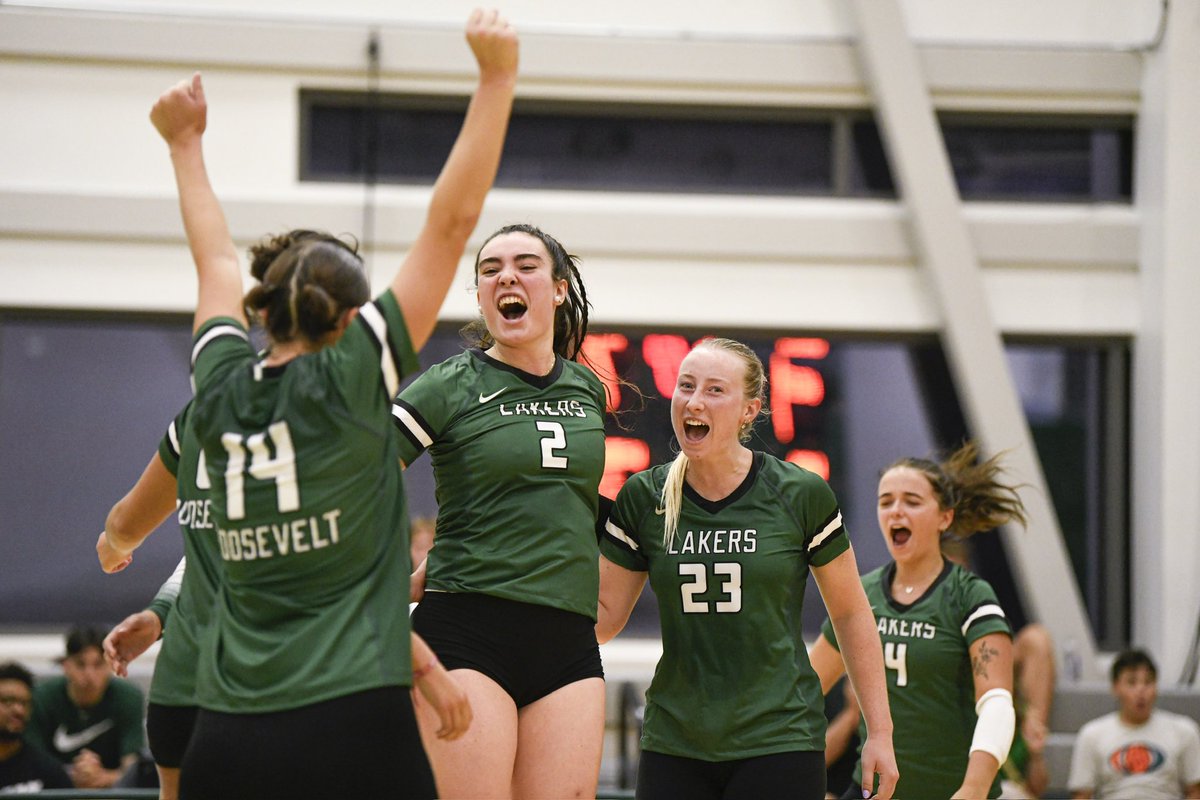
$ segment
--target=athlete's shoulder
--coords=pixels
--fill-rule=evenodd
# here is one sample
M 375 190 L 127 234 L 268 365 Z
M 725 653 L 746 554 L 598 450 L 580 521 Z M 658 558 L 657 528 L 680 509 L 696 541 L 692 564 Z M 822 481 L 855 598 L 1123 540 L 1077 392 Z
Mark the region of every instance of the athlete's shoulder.
M 657 510 L 667 472 L 670 467 L 669 463 L 646 469 L 633 474 L 625 481 L 616 498 L 616 505 L 623 515 L 642 517 L 652 506 Z M 629 524 L 636 524 L 639 520 L 632 518 L 627 518 L 623 521 Z
M 463 391 L 469 391 L 469 387 L 474 385 L 476 378 L 485 365 L 471 357 L 470 351 L 463 351 L 432 365 L 419 374 L 410 386 L 399 393 L 401 397 L 411 394 L 410 388 L 423 393 L 434 391 L 440 394 L 452 392 L 468 387 Z
M 947 586 L 961 593 L 971 595 L 982 594 L 994 597 L 995 593 L 993 588 L 987 580 L 959 564 L 950 562 L 949 572 L 946 579 Z
M 163 438 L 160 442 L 158 451 L 165 464 L 172 474 L 176 473 L 178 463 L 183 451 L 183 444 L 188 435 L 194 399 L 189 399 L 185 405 L 175 416 L 168 425 Z
M 961 627 L 962 632 L 968 642 L 972 642 L 981 636 L 990 633 L 1006 633 L 1012 635 L 1011 626 L 992 586 L 985 579 L 956 563 L 950 563 L 948 574 L 943 583 L 944 587 L 942 598 L 944 608 Z
M 486 362 L 478 358 L 469 350 L 464 350 L 429 367 L 422 375 L 441 380 L 454 380 L 466 375 L 476 375 L 487 368 Z
M 575 361 L 563 359 L 564 369 L 564 373 L 576 379 L 581 380 L 596 389 L 600 389 L 604 386 L 602 382 L 592 369 L 585 364 Z
M 762 456 L 763 468 L 786 477 L 787 479 L 808 482 L 825 483 L 824 479 L 816 473 L 793 462 L 782 459 L 762 450 Z
M 182 425 L 186 424 L 192 413 L 195 404 L 195 400 L 194 396 L 189 398 L 184 405 L 175 416 L 175 420 Z
M 762 475 L 783 491 L 807 493 L 811 492 L 832 497 L 832 490 L 825 479 L 820 475 L 792 462 L 786 461 L 765 452 L 760 453 Z
M 656 496 L 660 494 L 670 463 L 648 468 L 635 473 L 628 478 L 620 490 L 620 494 L 624 494 L 628 497 Z

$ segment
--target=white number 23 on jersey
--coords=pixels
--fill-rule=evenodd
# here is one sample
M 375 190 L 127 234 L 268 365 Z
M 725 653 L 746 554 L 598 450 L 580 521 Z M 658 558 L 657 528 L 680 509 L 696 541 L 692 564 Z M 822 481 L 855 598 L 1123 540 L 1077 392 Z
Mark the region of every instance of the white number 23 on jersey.
M 701 563 L 678 563 L 679 575 L 688 580 L 680 585 L 683 613 L 710 613 L 710 603 L 696 598 L 708 591 L 708 579 L 706 565 Z M 741 564 L 737 562 L 720 562 L 711 565 L 714 577 L 720 581 L 720 589 L 726 599 L 719 600 L 714 604 L 716 613 L 738 613 L 742 607 L 742 573 Z

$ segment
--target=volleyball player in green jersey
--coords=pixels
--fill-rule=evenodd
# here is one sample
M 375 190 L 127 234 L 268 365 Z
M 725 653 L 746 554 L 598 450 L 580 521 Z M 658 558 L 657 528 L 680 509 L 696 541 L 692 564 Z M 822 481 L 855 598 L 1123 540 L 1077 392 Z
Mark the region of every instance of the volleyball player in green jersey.
M 879 797 L 890 798 L 896 775 L 879 639 L 834 494 L 819 476 L 743 445 L 763 404 L 765 380 L 760 360 L 747 346 L 726 338 L 702 340 L 682 361 L 671 405 L 671 421 L 682 451 L 675 461 L 633 475 L 621 489 L 609 518 L 602 544 L 599 637 L 603 642 L 621 631 L 648 577 L 658 599 L 664 651 L 648 691 L 636 792 L 637 798 L 824 798 L 825 791 L 824 737 L 826 724 L 818 678 L 809 664 L 801 629 L 801 606 L 810 569 L 847 645 L 846 656 L 870 732 L 864 751 L 869 777 L 880 776 Z
M 439 504 L 436 542 L 415 580 L 424 572 L 425 593 L 413 616 L 413 624 L 468 692 L 477 722 L 462 740 L 445 744 L 432 737 L 430 714 L 420 714 L 423 737 L 445 798 L 510 797 L 595 797 L 604 725 L 604 676 L 594 629 L 598 585 L 595 529 L 604 456 L 604 391 L 598 378 L 576 360 L 587 330 L 587 299 L 574 260 L 553 237 L 529 225 L 502 228 L 485 241 L 476 260 L 478 298 L 484 325 L 479 346 L 428 369 L 397 398 L 394 410 L 403 438 L 400 455 L 406 465 L 428 448 L 432 458 Z
M 950 797 L 970 799 L 999 796 L 997 772 L 1006 758 L 1014 733 L 1012 646 L 1010 626 L 989 583 L 942 556 L 941 541 L 946 535 L 960 538 L 1016 520 L 1024 522 L 1024 510 L 1014 488 L 999 482 L 999 456 L 976 465 L 977 448 L 968 443 L 943 463 L 922 459 L 901 459 L 883 472 L 878 487 L 877 519 L 893 561 L 867 574 L 862 580 L 876 616 L 887 670 L 888 694 L 895 726 L 896 754 L 901 776 L 896 797 Z M 827 691 L 842 673 L 835 632 L 827 623 L 810 656 Z
M 427 339 L 497 169 L 514 93 L 517 59 L 516 33 L 496 12 L 475 11 L 466 35 L 479 66 L 479 83 L 457 140 L 434 187 L 425 223 L 388 288 L 372 302 L 363 262 L 347 244 L 326 234 L 295 230 L 252 247 L 251 275 L 259 282 L 244 298 L 237 255 L 205 170 L 201 143 L 207 111 L 199 74 L 162 95 L 150 118 L 169 146 L 188 240 L 199 278 L 192 370 L 196 394 L 192 425 L 205 456 L 211 487 L 211 510 L 223 567 L 213 625 L 197 674 L 197 722 L 181 768 L 182 798 L 431 797 L 437 792 L 420 743 L 408 687 L 413 683 L 435 709 L 452 711 L 440 735 L 459 736 L 471 719 L 465 695 L 414 637 L 411 654 L 407 611 L 408 541 L 398 453 L 399 435 L 391 424 L 390 403 L 404 373 L 416 367 L 414 350 Z M 261 358 L 247 341 L 246 310 L 262 323 L 271 345 Z
M 116 673 L 125 674 L 128 663 L 164 633 L 151 684 L 146 721 L 148 742 L 159 774 L 160 800 L 174 800 L 178 795 L 179 768 L 193 729 L 197 711 L 195 674 L 212 615 L 220 579 L 220 554 L 210 508 L 208 475 L 204 469 L 203 454 L 190 423 L 193 406 L 191 401 L 172 422 L 159 445 L 158 451 L 133 489 L 112 508 L 96 547 L 102 567 L 110 573 L 128 566 L 134 550 L 175 508 L 184 542 L 184 571 L 177 570 L 146 610 L 128 618 L 105 639 L 105 650 Z M 169 614 L 172 622 L 168 630 L 165 624 Z

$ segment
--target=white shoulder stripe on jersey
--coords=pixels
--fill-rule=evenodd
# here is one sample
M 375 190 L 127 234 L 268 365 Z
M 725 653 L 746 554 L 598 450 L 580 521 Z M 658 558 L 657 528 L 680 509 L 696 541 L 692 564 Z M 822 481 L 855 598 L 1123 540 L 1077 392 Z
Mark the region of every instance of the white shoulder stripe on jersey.
M 637 543 L 627 536 L 623 530 L 617 526 L 610 520 L 607 520 L 605 526 L 606 532 L 614 538 L 624 543 L 634 550 L 639 550 Z
M 970 626 L 976 621 L 983 617 L 990 616 L 997 616 L 1005 619 L 1005 615 L 1001 607 L 997 604 L 986 604 L 976 609 L 966 620 L 961 627 L 961 633 L 965 635 Z
M 399 420 L 410 433 L 414 437 L 420 442 L 423 447 L 427 448 L 431 446 L 433 442 L 432 437 L 420 424 L 413 415 L 404 408 L 397 404 L 392 404 L 392 413 L 395 418 Z
M 249 341 L 248 336 L 244 330 L 237 326 L 233 325 L 216 325 L 207 331 L 195 344 L 192 352 L 191 361 L 191 367 L 194 370 L 197 359 L 200 353 L 205 346 L 213 340 L 220 337 L 229 335 L 236 336 L 244 340 Z
M 818 534 L 813 539 L 807 549 L 810 553 L 830 536 L 834 534 L 842 525 L 842 518 L 840 510 L 836 517 Z
M 173 420 L 168 428 L 167 434 L 173 454 L 178 458 L 180 456 L 181 452 L 175 421 Z
M 372 303 L 367 303 L 360 308 L 360 315 L 366 323 L 380 345 L 381 351 L 381 368 L 389 399 L 398 393 L 400 384 L 400 376 L 391 349 L 387 334 L 387 323 L 377 307 Z

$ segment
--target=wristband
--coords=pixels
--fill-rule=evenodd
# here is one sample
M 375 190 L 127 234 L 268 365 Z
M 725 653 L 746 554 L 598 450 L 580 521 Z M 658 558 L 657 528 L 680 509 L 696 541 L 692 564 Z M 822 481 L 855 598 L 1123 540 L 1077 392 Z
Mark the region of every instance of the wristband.
M 423 666 L 412 671 L 412 678 L 414 683 L 424 677 L 440 664 L 435 655 Z

